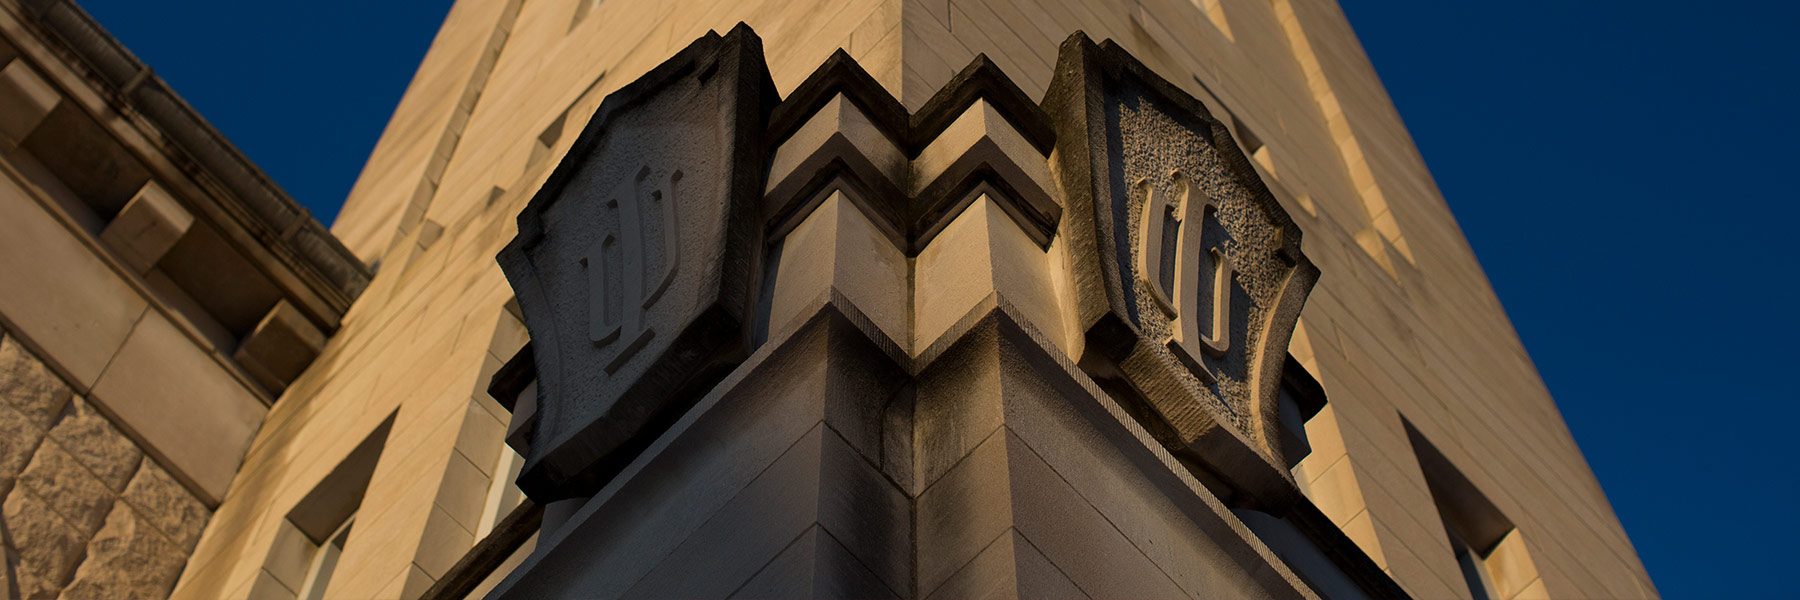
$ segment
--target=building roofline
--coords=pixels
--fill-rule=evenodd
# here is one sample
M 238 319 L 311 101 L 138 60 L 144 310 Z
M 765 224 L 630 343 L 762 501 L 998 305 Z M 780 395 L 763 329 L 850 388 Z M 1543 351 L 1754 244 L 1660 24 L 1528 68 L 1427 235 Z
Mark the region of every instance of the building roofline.
M 26 16 L 82 62 L 119 101 L 133 110 L 161 132 L 166 140 L 229 192 L 241 209 L 239 224 L 251 231 L 300 273 L 341 312 L 366 288 L 373 273 L 302 206 L 210 124 L 146 64 L 141 61 L 83 9 L 70 0 L 19 0 Z

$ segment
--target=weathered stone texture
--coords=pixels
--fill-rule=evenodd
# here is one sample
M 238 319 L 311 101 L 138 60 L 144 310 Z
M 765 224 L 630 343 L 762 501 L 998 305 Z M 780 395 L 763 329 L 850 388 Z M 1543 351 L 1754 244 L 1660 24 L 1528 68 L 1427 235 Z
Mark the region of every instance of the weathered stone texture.
M 4 523 L 21 598 L 150 598 L 168 595 L 211 514 L 204 504 L 153 460 L 91 403 L 78 395 L 14 338 L 0 338 L 0 497 L 4 497 Z
M 131 479 L 143 454 L 138 447 L 90 404 L 79 397 L 75 397 L 68 404 L 61 419 L 49 430 L 49 438 L 53 440 L 96 476 L 113 492 L 122 491 Z
M 48 501 L 16 489 L 8 495 L 3 512 L 6 528 L 16 556 L 14 566 L 19 592 L 23 598 L 53 597 L 69 579 L 84 555 L 86 536 L 76 527 L 68 523 L 52 509 Z
M 65 598 L 159 598 L 168 596 L 186 561 L 186 553 L 161 533 L 147 524 L 126 503 L 117 503 L 107 518 L 105 525 L 88 546 L 87 558 L 76 572 L 73 580 L 61 595 Z
M 44 436 L 44 432 L 33 425 L 26 416 L 6 406 L 0 406 L 0 499 L 9 492 L 16 478 L 29 462 L 31 455 Z
M 181 548 L 183 554 L 190 552 L 198 541 L 211 512 L 164 469 L 152 460 L 145 460 L 123 493 L 122 501 L 132 506 L 143 520 L 160 531 Z
M 48 429 L 55 420 L 72 394 L 69 388 L 47 367 L 20 344 L 16 338 L 9 336 L 0 341 L 0 402 L 29 418 L 31 423 L 41 429 Z
M 23 493 L 52 502 L 51 509 L 73 526 L 85 537 L 99 529 L 116 498 L 115 494 L 99 479 L 85 468 L 70 454 L 53 441 L 47 441 L 41 444 L 17 482 L 13 495 Z
M 15 587 L 12 575 L 12 571 L 13 555 L 10 545 L 5 543 L 0 543 L 0 565 L 6 565 L 0 569 L 0 594 L 12 594 Z M 4 536 L 4 524 L 0 522 L 0 536 Z

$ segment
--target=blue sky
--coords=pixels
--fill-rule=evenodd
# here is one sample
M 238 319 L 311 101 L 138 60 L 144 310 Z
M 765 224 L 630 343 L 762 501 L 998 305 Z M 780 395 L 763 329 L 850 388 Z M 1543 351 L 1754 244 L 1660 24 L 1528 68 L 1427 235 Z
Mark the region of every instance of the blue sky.
M 1480 2 L 1432 0 L 1343 0 L 1347 13 L 1589 461 L 1658 585 L 1667 597 L 1791 597 L 1800 500 L 1792 442 L 1800 433 L 1800 395 L 1783 374 L 1799 369 L 1800 285 L 1795 283 L 1800 125 L 1800 4 L 1771 2 L 1710 5 L 1659 0 Z M 449 3 L 322 0 L 304 3 L 91 0 L 82 3 L 292 194 L 325 222 L 332 220 L 447 9 Z

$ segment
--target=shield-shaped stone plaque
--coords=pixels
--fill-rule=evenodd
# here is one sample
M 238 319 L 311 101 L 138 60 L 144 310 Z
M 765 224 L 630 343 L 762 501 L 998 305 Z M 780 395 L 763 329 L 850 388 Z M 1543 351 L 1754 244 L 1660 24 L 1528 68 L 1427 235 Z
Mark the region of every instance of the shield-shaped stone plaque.
M 1179 445 L 1239 487 L 1255 493 L 1283 494 L 1290 487 L 1282 462 L 1278 393 L 1287 347 L 1306 297 L 1320 273 L 1301 252 L 1299 228 L 1270 193 L 1222 123 L 1210 115 L 1201 103 L 1162 79 L 1110 41 L 1098 45 L 1078 34 L 1065 43 L 1044 108 L 1057 129 L 1057 168 L 1070 213 L 1063 226 L 1074 261 L 1079 313 L 1091 350 L 1109 359 L 1164 423 Z
M 765 175 L 763 134 L 775 95 L 756 35 L 741 25 L 726 36 L 709 33 L 665 63 L 607 97 L 566 156 L 519 217 L 519 235 L 497 257 L 516 294 L 532 339 L 538 379 L 537 416 L 519 484 L 532 498 L 544 501 L 592 494 L 619 466 L 620 448 L 647 441 L 749 352 L 749 321 L 761 269 L 762 239 L 755 211 Z

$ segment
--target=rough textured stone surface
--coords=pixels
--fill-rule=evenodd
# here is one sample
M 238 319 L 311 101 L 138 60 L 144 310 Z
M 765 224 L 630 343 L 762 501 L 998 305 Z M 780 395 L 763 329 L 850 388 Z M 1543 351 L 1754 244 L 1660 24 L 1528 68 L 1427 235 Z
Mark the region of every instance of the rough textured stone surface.
M 10 598 L 17 595 L 14 591 L 16 586 L 12 575 L 13 553 L 9 542 L 3 541 L 10 538 L 0 537 L 0 565 L 4 565 L 4 568 L 0 568 L 0 594 Z M 0 536 L 5 536 L 4 523 L 0 520 Z
M 47 440 L 41 444 L 17 482 L 13 494 L 23 492 L 51 502 L 51 510 L 63 518 L 84 536 L 90 535 L 100 527 L 116 498 L 114 493 L 54 441 Z
M 159 532 L 142 521 L 128 505 L 119 502 L 107 518 L 104 526 L 87 548 L 87 557 L 61 597 L 68 598 L 159 598 L 168 596 L 186 561 L 186 553 Z
M 160 531 L 182 549 L 183 553 L 191 551 L 198 541 L 211 512 L 155 461 L 146 459 L 128 485 L 122 497 L 123 501 L 135 508 L 142 519 Z
M 72 393 L 62 380 L 10 335 L 0 341 L 0 401 L 29 418 L 31 423 L 42 429 L 47 429 L 55 420 Z
M 68 580 L 83 557 L 85 537 L 80 530 L 66 522 L 52 510 L 48 502 L 31 494 L 15 490 L 8 497 L 4 505 L 5 526 L 16 554 L 14 567 L 19 591 L 23 598 L 54 597 Z
M 0 406 L 0 497 L 7 493 L 18 476 L 28 463 L 32 454 L 44 436 L 44 432 L 31 424 L 27 417 L 6 406 Z
M 50 429 L 49 436 L 111 489 L 116 492 L 123 490 L 136 470 L 142 454 L 136 445 L 90 404 L 79 397 L 75 397 L 67 405 L 60 420 Z
M 1117 364 L 1150 428 L 1169 427 L 1173 451 L 1192 454 L 1231 486 L 1262 501 L 1278 505 L 1297 494 L 1284 466 L 1288 459 L 1279 414 L 1279 385 L 1291 334 L 1320 271 L 1302 251 L 1300 229 L 1264 184 L 1223 123 L 1208 115 L 1202 103 L 1165 80 L 1114 43 L 1096 44 L 1084 36 L 1074 36 L 1061 48 L 1056 79 L 1047 94 L 1044 107 L 1058 127 L 1057 148 L 1072 160 L 1059 162 L 1063 195 L 1080 215 L 1063 229 L 1075 255 L 1100 259 L 1077 259 L 1077 316 L 1094 348 Z

